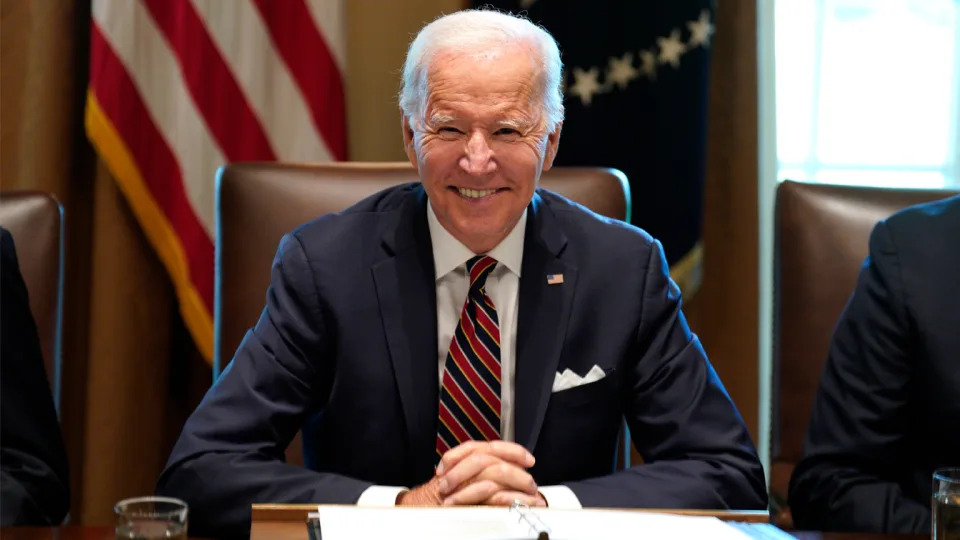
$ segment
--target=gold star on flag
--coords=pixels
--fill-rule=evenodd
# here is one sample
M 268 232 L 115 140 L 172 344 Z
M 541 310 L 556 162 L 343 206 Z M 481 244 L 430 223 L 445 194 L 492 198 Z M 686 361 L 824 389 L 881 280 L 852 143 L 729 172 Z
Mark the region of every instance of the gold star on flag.
M 601 87 L 598 82 L 599 70 L 596 66 L 585 71 L 579 67 L 574 67 L 573 70 L 575 81 L 573 85 L 568 88 L 571 94 L 579 97 L 584 105 L 588 106 L 591 104 L 593 95 L 601 91 Z
M 622 58 L 612 57 L 609 60 L 609 65 L 606 80 L 614 84 L 621 89 L 626 88 L 630 82 L 638 76 L 638 71 L 633 65 L 633 54 L 628 52 L 624 54 Z
M 675 68 L 679 68 L 680 58 L 683 53 L 686 52 L 686 46 L 680 38 L 680 29 L 674 29 L 668 38 L 656 38 L 660 49 L 658 60 L 660 64 L 664 64 L 668 63 Z
M 710 39 L 715 30 L 714 26 L 710 20 L 710 12 L 704 8 L 701 12 L 698 20 L 686 22 L 691 34 L 689 41 L 690 47 L 701 46 L 708 48 L 710 44 Z
M 639 56 L 641 63 L 640 72 L 645 76 L 651 80 L 656 80 L 656 61 L 657 61 L 655 52 L 651 50 L 644 50 L 639 52 Z

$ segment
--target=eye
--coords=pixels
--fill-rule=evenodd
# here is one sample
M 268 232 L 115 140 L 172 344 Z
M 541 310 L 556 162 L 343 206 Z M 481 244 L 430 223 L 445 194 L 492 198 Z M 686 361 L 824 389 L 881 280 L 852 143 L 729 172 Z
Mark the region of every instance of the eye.
M 464 133 L 455 127 L 449 126 L 444 126 L 437 129 L 437 133 L 440 138 L 444 140 L 455 140 L 459 138 Z
M 493 135 L 500 136 L 518 136 L 521 134 L 516 129 L 510 128 L 499 128 Z

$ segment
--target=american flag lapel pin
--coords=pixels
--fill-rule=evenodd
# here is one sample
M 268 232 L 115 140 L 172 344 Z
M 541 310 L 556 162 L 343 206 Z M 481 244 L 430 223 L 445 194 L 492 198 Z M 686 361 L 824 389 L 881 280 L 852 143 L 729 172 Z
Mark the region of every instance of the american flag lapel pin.
M 558 274 L 549 274 L 546 276 L 547 284 L 552 285 L 562 284 L 564 281 L 564 277 L 562 273 Z

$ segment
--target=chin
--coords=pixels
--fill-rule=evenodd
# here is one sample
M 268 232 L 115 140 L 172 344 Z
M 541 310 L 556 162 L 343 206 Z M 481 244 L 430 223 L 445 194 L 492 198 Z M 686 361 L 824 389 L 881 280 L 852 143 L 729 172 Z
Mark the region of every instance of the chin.
M 506 220 L 498 218 L 492 218 L 489 216 L 478 216 L 462 215 L 455 221 L 459 229 L 472 235 L 489 237 L 497 235 L 506 231 Z

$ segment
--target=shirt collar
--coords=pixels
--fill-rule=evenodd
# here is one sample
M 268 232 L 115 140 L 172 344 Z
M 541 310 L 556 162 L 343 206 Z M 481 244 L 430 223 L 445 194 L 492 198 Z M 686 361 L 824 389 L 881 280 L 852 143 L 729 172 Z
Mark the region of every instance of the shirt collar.
M 429 232 L 431 236 L 435 270 L 435 279 L 438 280 L 464 264 L 476 254 L 449 233 L 440 223 L 430 203 L 427 207 Z M 507 236 L 495 247 L 487 253 L 505 267 L 519 277 L 521 270 L 527 214 L 526 208 L 517 223 Z

